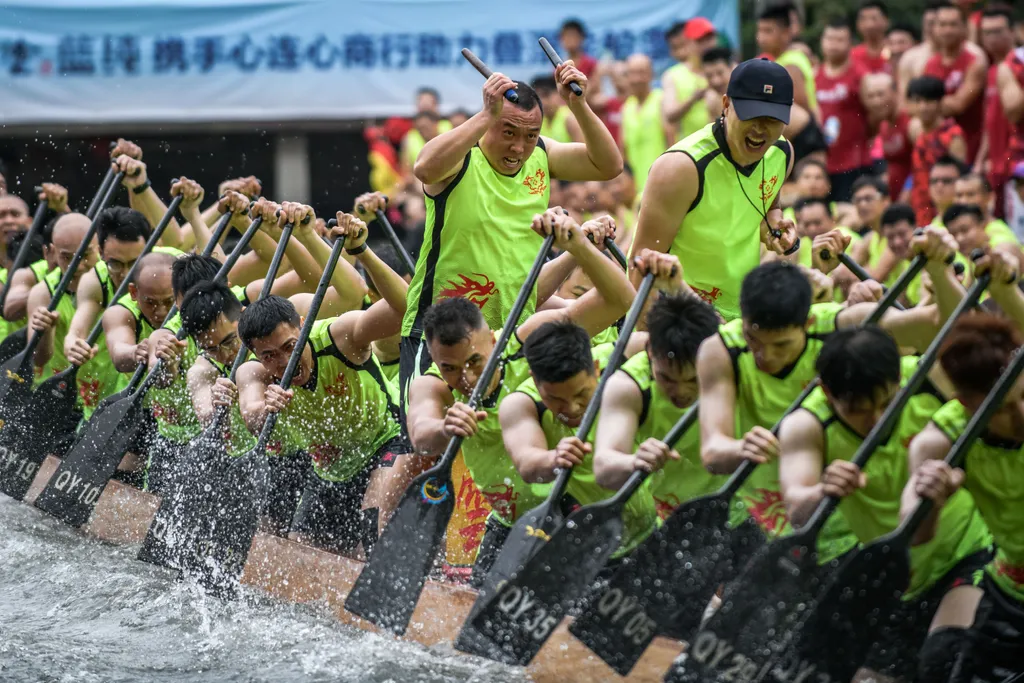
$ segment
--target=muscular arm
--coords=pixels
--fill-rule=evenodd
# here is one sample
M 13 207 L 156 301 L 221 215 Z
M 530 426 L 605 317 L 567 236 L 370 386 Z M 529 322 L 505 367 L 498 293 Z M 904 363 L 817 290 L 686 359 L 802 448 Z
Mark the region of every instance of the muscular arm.
M 974 61 L 965 74 L 964 80 L 958 89 L 952 94 L 944 96 L 941 103 L 942 113 L 947 116 L 957 116 L 962 114 L 977 100 L 983 96 L 986 86 L 986 78 L 988 63 L 986 58 L 982 56 Z
M 228 281 L 234 286 L 246 286 L 253 282 L 264 278 L 272 261 L 274 253 L 277 247 L 277 239 L 268 235 L 265 231 L 261 230 L 255 233 L 249 243 L 252 251 L 241 256 L 231 269 L 228 275 Z M 280 266 L 278 277 L 290 271 L 290 267 L 285 257 Z M 276 235 L 280 236 L 279 229 Z
M 407 423 L 408 432 L 417 454 L 424 455 L 439 455 L 445 450 L 450 438 L 444 428 L 444 420 L 447 409 L 454 403 L 454 397 L 444 382 L 435 376 L 425 375 L 415 379 L 410 385 L 409 392 Z
M 928 460 L 940 460 L 945 458 L 953 444 L 944 433 L 933 424 L 928 424 L 923 431 L 914 438 L 908 450 L 908 465 L 911 475 L 903 491 L 900 510 L 901 518 L 905 519 L 912 513 L 921 500 L 915 489 L 917 483 L 916 473 L 921 464 Z M 937 530 L 941 509 L 936 505 L 914 535 L 912 545 L 924 544 L 933 539 Z
M 54 342 L 55 336 L 54 327 L 50 327 L 43 335 L 36 348 L 33 359 L 36 367 L 44 367 L 54 353 Z M 27 315 L 38 308 L 47 308 L 51 299 L 50 293 L 45 283 L 41 282 L 32 287 L 27 300 Z M 32 339 L 36 333 L 29 324 L 27 332 L 28 340 Z
M 734 373 L 728 351 L 720 337 L 714 335 L 703 342 L 698 353 L 697 368 L 700 396 L 699 418 L 701 433 L 701 458 L 706 470 L 716 474 L 731 473 L 742 463 L 741 450 L 742 441 L 734 438 L 736 393 Z
M 424 190 L 431 195 L 441 192 L 461 169 L 467 154 L 477 143 L 494 121 L 485 108 L 473 116 L 463 124 L 439 135 L 425 144 L 414 164 L 413 173 L 418 180 L 424 184 Z
M 339 300 L 336 304 L 344 310 L 356 310 L 360 308 L 363 298 L 367 292 L 366 284 L 350 262 L 343 258 L 339 258 L 331 277 L 331 283 Z M 313 230 L 300 234 L 300 240 L 301 244 L 314 260 L 318 268 L 312 276 L 312 287 L 310 291 L 315 291 L 320 276 L 330 260 L 331 249 Z
M 1024 116 L 1024 89 L 1017 80 L 1009 66 L 1005 63 L 1000 63 L 997 69 L 997 85 L 1004 113 L 1009 121 L 1016 125 Z
M 142 194 L 137 194 L 129 189 L 128 194 L 130 207 L 141 212 L 146 218 L 152 227 L 156 225 L 167 211 L 167 207 L 157 194 L 151 185 Z M 173 216 L 160 239 L 162 245 L 180 249 L 186 252 L 194 243 L 194 238 L 190 231 L 181 227 Z
M 407 304 L 408 283 L 397 273 L 376 255 L 374 251 L 368 247 L 356 257 L 363 267 L 383 299 L 400 317 L 405 315 Z M 366 290 L 365 284 L 360 277 L 358 283 L 361 294 L 359 298 L 360 303 Z M 357 276 L 353 268 L 353 273 Z
M 196 205 L 181 210 L 183 217 L 188 220 L 191 227 L 194 243 L 195 250 L 200 253 L 206 248 L 212 238 L 212 232 Z M 227 258 L 222 248 L 219 243 L 214 249 L 211 255 L 222 262 Z
M 887 310 L 878 324 L 890 333 L 901 347 L 908 347 L 923 351 L 931 343 L 941 324 L 939 309 L 937 305 L 915 307 L 902 311 L 895 309 Z M 878 305 L 872 302 L 865 302 L 847 308 L 839 313 L 836 322 L 837 328 L 842 328 L 861 325 Z
M 556 476 L 552 451 L 548 448 L 545 434 L 538 420 L 537 409 L 532 398 L 522 392 L 515 392 L 506 397 L 502 402 L 499 411 L 499 416 L 505 448 L 520 475 L 527 483 L 546 483 L 554 480 Z
M 568 105 L 583 135 L 583 142 L 561 143 L 548 139 L 544 140 L 547 152 L 549 167 L 552 177 L 570 181 L 601 180 L 610 180 L 622 173 L 623 161 L 618 146 L 608 129 L 586 101 L 572 96 Z
M 38 284 L 34 271 L 28 267 L 17 270 L 11 277 L 11 283 L 2 313 L 5 320 L 12 321 L 19 321 L 25 318 L 28 312 L 28 301 L 31 290 Z
M 779 434 L 780 447 L 779 474 L 781 489 L 789 516 L 795 526 L 803 526 L 824 497 L 824 490 L 821 480 L 824 464 L 824 435 L 820 424 L 816 418 L 806 410 L 799 409 L 783 420 Z
M 266 389 L 271 382 L 270 376 L 259 362 L 249 361 L 241 366 L 236 376 L 237 381 L 239 406 L 242 417 L 249 431 L 254 434 L 259 434 L 267 417 L 267 412 L 265 406 L 265 397 Z
M 212 402 L 212 395 L 211 390 L 220 374 L 214 366 L 204 358 L 199 357 L 187 373 L 187 384 L 193 407 L 197 417 L 202 425 L 207 426 L 212 422 L 215 412 Z
M 345 313 L 335 320 L 330 327 L 330 334 L 340 352 L 352 363 L 361 364 L 369 360 L 372 353 L 372 343 L 399 333 L 404 312 L 397 311 L 387 302 L 381 299 L 365 311 L 356 310 Z
M 133 372 L 138 364 L 135 358 L 137 347 L 137 341 L 135 325 L 135 319 L 129 311 L 122 306 L 116 305 L 108 309 L 104 314 L 102 319 L 108 352 L 115 368 L 120 372 Z
M 697 169 L 692 159 L 685 153 L 670 153 L 661 155 L 652 166 L 644 190 L 644 200 L 641 205 L 631 253 L 638 254 L 644 248 L 667 253 L 681 228 L 696 195 L 699 182 Z M 630 264 L 630 279 L 634 286 L 638 285 L 643 276 Z
M 572 255 L 567 252 L 563 253 L 543 266 L 537 282 L 537 304 L 538 308 L 556 293 L 561 286 L 572 273 L 577 264 Z
M 102 303 L 102 287 L 94 269 L 82 276 L 77 289 L 76 309 L 64 341 L 65 352 L 76 339 L 86 340 L 92 328 L 103 312 Z
M 599 485 L 610 490 L 618 490 L 634 471 L 635 436 L 639 425 L 639 417 L 643 408 L 642 394 L 636 383 L 625 372 L 617 371 L 609 380 L 602 397 L 600 416 L 595 437 L 593 466 L 596 480 Z

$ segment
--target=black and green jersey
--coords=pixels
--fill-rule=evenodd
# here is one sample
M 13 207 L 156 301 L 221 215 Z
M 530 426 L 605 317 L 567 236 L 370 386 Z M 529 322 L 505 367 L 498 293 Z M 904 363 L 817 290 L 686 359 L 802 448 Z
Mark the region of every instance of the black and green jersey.
M 27 323 L 27 316 L 17 321 L 8 321 L 0 317 L 0 341 L 9 335 L 25 327 Z M 44 260 L 40 260 L 26 266 L 31 269 L 36 278 L 37 282 L 43 282 L 49 270 L 49 264 Z M 0 288 L 7 284 L 8 271 L 6 268 L 0 268 Z

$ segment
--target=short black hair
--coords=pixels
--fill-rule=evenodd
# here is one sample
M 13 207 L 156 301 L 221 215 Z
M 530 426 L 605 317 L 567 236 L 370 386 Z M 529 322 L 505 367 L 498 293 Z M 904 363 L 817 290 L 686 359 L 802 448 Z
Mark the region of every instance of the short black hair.
M 958 159 L 949 155 L 943 155 L 936 160 L 931 166 L 929 170 L 929 175 L 931 170 L 940 167 L 948 167 L 955 168 L 961 177 L 966 171 L 967 167 Z
M 851 190 L 851 197 L 865 187 L 872 187 L 885 197 L 889 196 L 889 189 L 887 184 L 881 177 L 873 175 L 868 175 L 859 177 L 853 184 Z
M 432 305 L 426 312 L 423 319 L 424 336 L 428 342 L 436 341 L 443 346 L 453 346 L 469 338 L 473 331 L 486 327 L 486 323 L 478 306 L 462 296 L 446 299 Z
M 253 350 L 253 341 L 269 336 L 280 324 L 288 324 L 294 327 L 299 327 L 301 319 L 295 307 L 288 299 L 275 295 L 271 295 L 250 304 L 241 314 L 238 325 L 238 334 L 248 349 Z
M 920 40 L 920 35 L 917 27 L 905 22 L 898 22 L 891 25 L 886 35 L 890 35 L 896 32 L 903 32 L 909 34 L 914 40 L 916 42 Z
M 585 38 L 587 33 L 583 23 L 578 19 L 572 18 L 563 22 L 559 32 L 563 32 L 569 30 L 574 30 Z
M 979 206 L 972 204 L 955 203 L 947 208 L 943 214 L 942 221 L 944 225 L 948 225 L 955 220 L 965 215 L 973 216 L 980 224 L 984 221 L 984 214 L 982 210 Z
M 659 296 L 650 307 L 645 318 L 648 332 L 650 353 L 656 358 L 680 365 L 695 364 L 698 349 L 705 339 L 715 334 L 720 324 L 718 316 L 713 307 L 695 295 L 686 293 Z
M 985 174 L 981 173 L 970 172 L 968 173 L 964 173 L 959 180 L 965 180 L 976 181 L 980 183 L 983 191 L 984 192 L 989 194 L 993 192 L 993 187 Z
M 942 1 L 933 3 L 931 8 L 935 11 L 946 9 L 952 9 L 957 11 L 960 16 L 961 20 L 966 20 L 967 16 L 964 10 L 959 6 L 948 0 L 942 0 Z
M 536 76 L 531 82 L 530 85 L 539 95 L 542 93 L 550 93 L 557 92 L 557 85 L 553 76 L 547 75 Z
M 535 89 L 525 82 L 516 80 L 515 83 L 515 88 L 518 95 L 518 100 L 515 104 L 515 106 L 526 112 L 532 111 L 534 107 L 540 108 L 543 115 L 543 106 Z
M 878 391 L 893 383 L 899 383 L 901 376 L 901 362 L 898 344 L 887 332 L 875 325 L 839 329 L 828 336 L 816 360 L 816 368 L 823 387 L 836 399 L 846 401 L 874 399 Z
M 243 307 L 227 284 L 207 279 L 197 284 L 186 293 L 180 308 L 182 326 L 188 335 L 193 337 L 208 330 L 214 323 L 219 315 L 223 314 L 229 321 L 238 321 Z
M 915 78 L 909 81 L 907 88 L 907 99 L 918 99 L 926 101 L 941 101 L 945 94 L 945 85 L 942 79 L 929 75 L 923 75 Z
M 568 320 L 544 323 L 529 336 L 523 346 L 523 352 L 536 383 L 554 383 L 563 382 L 582 372 L 594 374 L 594 363 L 591 348 L 591 339 L 583 328 Z
M 852 34 L 853 33 L 853 29 L 848 19 L 845 16 L 835 15 L 827 19 L 824 28 L 831 29 L 844 29 L 848 31 Z
M 26 267 L 31 264 L 44 258 L 43 249 L 45 245 L 44 238 L 38 233 L 33 235 L 28 247 L 27 258 L 25 262 Z M 9 258 L 13 261 L 28 236 L 29 231 L 19 231 L 10 235 L 7 241 L 7 251 Z
M 798 213 L 809 206 L 819 205 L 823 207 L 827 214 L 831 216 L 831 207 L 829 202 L 826 198 L 818 197 L 802 197 L 795 202 L 793 206 L 794 213 Z
M 796 326 L 802 327 L 806 325 L 812 301 L 812 287 L 798 266 L 786 261 L 777 261 L 762 264 L 747 274 L 742 283 L 740 297 L 740 309 L 744 321 L 763 330 L 780 330 Z
M 734 56 L 732 52 L 728 47 L 720 46 L 716 46 L 703 52 L 702 57 L 702 64 L 706 65 L 721 62 L 728 64 L 734 63 Z
M 813 166 L 818 168 L 825 174 L 826 178 L 830 183 L 830 177 L 828 172 L 826 163 L 817 158 L 809 157 L 801 160 L 796 166 L 793 173 L 794 177 L 798 177 L 808 167 Z
M 684 21 L 677 21 L 668 28 L 665 33 L 665 40 L 668 41 L 674 38 L 685 31 L 686 26 L 688 22 Z
M 1012 8 L 1005 4 L 1000 3 L 987 5 L 982 11 L 981 18 L 1003 17 L 1007 20 L 1008 26 L 1012 29 L 1014 24 Z
M 756 19 L 761 20 L 765 20 L 774 21 L 784 28 L 790 29 L 792 24 L 791 15 L 795 10 L 794 4 L 787 2 L 770 4 L 763 9 Z
M 101 250 L 106 241 L 111 237 L 123 242 L 134 242 L 140 240 L 147 241 L 152 233 L 150 223 L 142 213 L 136 210 L 121 206 L 115 206 L 103 210 L 97 218 L 97 238 Z
M 430 95 L 440 104 L 441 100 L 441 97 L 439 92 L 436 88 L 428 86 L 422 86 L 417 89 L 416 94 L 417 98 L 418 97 L 425 94 Z
M 903 203 L 893 203 L 883 212 L 880 223 L 883 228 L 888 225 L 894 225 L 899 222 L 904 221 L 908 222 L 911 226 L 916 226 L 916 214 L 913 208 L 909 204 Z
M 186 254 L 176 260 L 172 268 L 172 287 L 175 296 L 183 296 L 190 289 L 201 281 L 214 279 L 222 266 L 221 262 L 216 258 L 199 254 Z
M 889 16 L 888 6 L 880 0 L 862 0 L 857 10 L 856 15 L 859 16 L 860 12 L 867 9 L 878 9 L 887 19 Z

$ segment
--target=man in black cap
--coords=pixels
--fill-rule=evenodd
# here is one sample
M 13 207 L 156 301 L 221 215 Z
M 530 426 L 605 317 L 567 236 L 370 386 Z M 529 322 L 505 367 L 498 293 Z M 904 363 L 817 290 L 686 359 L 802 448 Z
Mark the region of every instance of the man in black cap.
M 739 317 L 739 293 L 743 277 L 760 264 L 762 248 L 784 254 L 796 245 L 795 223 L 783 217 L 778 204 L 779 193 L 793 166 L 793 146 L 780 134 L 789 120 L 793 97 L 793 82 L 785 68 L 769 60 L 757 59 L 743 62 L 733 70 L 723 102 L 722 117 L 674 145 L 653 164 L 644 191 L 633 249 L 634 253 L 643 248 L 672 253 L 681 260 L 687 285 L 717 309 L 726 321 Z

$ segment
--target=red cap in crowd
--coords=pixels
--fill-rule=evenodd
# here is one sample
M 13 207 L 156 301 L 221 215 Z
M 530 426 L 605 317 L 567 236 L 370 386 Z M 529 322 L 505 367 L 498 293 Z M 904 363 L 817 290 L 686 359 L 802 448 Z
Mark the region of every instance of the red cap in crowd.
M 686 22 L 684 29 L 684 36 L 689 40 L 695 41 L 716 33 L 715 27 L 708 19 L 701 17 L 695 17 Z

